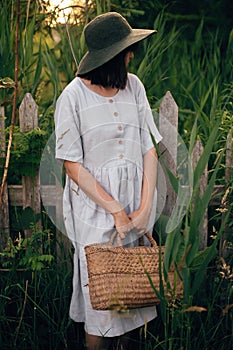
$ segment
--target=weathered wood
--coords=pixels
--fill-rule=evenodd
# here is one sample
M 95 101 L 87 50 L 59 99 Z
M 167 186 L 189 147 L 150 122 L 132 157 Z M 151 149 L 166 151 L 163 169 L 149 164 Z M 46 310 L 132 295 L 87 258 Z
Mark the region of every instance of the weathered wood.
M 33 177 L 27 176 L 23 176 L 22 179 L 22 196 L 23 206 L 24 208 L 29 207 L 31 207 L 35 212 L 36 213 L 40 213 L 41 208 L 40 201 L 40 186 L 39 175 L 38 173 Z
M 174 175 L 176 175 L 177 161 L 177 140 L 178 132 L 177 134 L 178 122 L 178 107 L 172 96 L 169 90 L 165 95 L 161 103 L 159 110 L 159 130 L 164 139 L 160 142 L 159 147 L 163 160 L 166 165 Z M 158 171 L 158 182 L 157 186 L 158 190 L 158 210 L 161 210 L 161 207 L 163 207 L 163 214 L 169 216 L 171 215 L 173 209 L 176 202 L 176 195 L 174 191 L 167 175 L 166 170 L 159 166 Z
M 22 132 L 27 132 L 32 130 L 38 127 L 38 107 L 30 93 L 26 93 L 24 98 L 23 99 L 19 108 L 19 112 L 20 130 Z
M 59 193 L 57 193 L 57 187 L 54 185 L 41 185 L 40 189 L 41 188 L 43 192 L 43 204 L 46 206 L 50 206 L 52 207 L 56 205 L 58 200 L 59 200 Z M 22 191 L 22 185 L 8 185 L 8 189 L 9 205 L 12 206 L 23 206 Z M 225 189 L 225 185 L 215 185 L 214 188 L 211 201 L 210 200 L 210 205 L 211 205 L 215 206 L 221 204 L 222 194 Z
M 10 206 L 23 206 L 22 191 L 22 185 L 8 185 L 9 203 Z
M 30 93 L 26 93 L 24 98 L 21 103 L 19 110 L 20 131 L 25 133 L 30 131 L 38 127 L 38 107 L 35 102 L 31 94 Z M 23 195 L 23 208 L 30 207 L 34 210 L 35 213 L 40 213 L 41 209 L 40 200 L 40 182 L 39 173 L 34 176 L 35 177 L 25 176 L 22 177 Z M 30 235 L 30 231 L 26 230 L 25 233 L 26 235 Z
M 201 250 L 207 247 L 208 231 L 208 213 L 207 208 L 204 214 L 202 225 L 196 229 L 200 232 L 200 243 L 199 247 Z M 192 158 L 193 168 L 195 168 L 203 152 L 203 147 L 201 143 L 201 141 L 197 140 L 194 146 L 192 153 Z M 201 199 L 206 189 L 208 181 L 208 169 L 206 166 L 200 180 L 199 193 Z
M 60 198 L 60 190 L 58 193 L 57 188 L 57 186 L 55 185 L 41 185 L 41 189 L 43 194 L 42 199 L 43 197 L 43 204 L 46 206 L 54 206 L 59 207 L 60 205 L 59 203 L 58 205 Z M 59 215 L 58 213 L 57 215 Z
M 2 204 L 0 210 L 0 251 L 5 248 L 9 235 L 9 204 L 7 187 L 7 183 L 6 183 L 3 190 Z M 5 114 L 4 107 L 0 105 L 0 159 L 4 167 L 4 160 L 6 155 L 5 132 Z
M 70 265 L 71 260 L 69 259 L 71 255 L 71 249 L 72 245 L 69 239 L 66 234 L 63 218 L 63 190 L 61 184 L 56 178 L 56 182 L 55 189 L 58 199 L 57 197 L 56 208 L 56 239 L 57 257 L 57 261 L 59 265 L 61 265 L 65 263 L 66 261 L 67 265 Z

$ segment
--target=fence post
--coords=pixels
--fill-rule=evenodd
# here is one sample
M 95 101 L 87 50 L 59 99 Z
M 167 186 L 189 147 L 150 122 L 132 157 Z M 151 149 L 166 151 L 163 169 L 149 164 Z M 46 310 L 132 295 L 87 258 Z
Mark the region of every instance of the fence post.
M 203 221 L 203 222 L 201 226 L 196 229 L 200 232 L 200 243 L 199 247 L 201 251 L 207 247 L 208 231 L 208 212 L 207 208 L 204 214 Z M 203 148 L 201 141 L 197 140 L 194 146 L 192 153 L 192 158 L 193 168 L 194 170 L 202 154 L 204 149 Z M 203 174 L 202 175 L 200 180 L 199 193 L 201 199 L 203 195 L 207 186 L 208 180 L 208 168 L 206 167 Z
M 35 213 L 41 213 L 40 192 L 40 186 L 39 171 L 33 178 L 29 176 L 22 176 L 22 188 L 23 204 L 23 208 L 30 207 L 34 210 Z M 30 93 L 26 93 L 23 99 L 19 108 L 19 113 L 20 131 L 26 133 L 38 127 L 38 107 Z M 26 237 L 30 235 L 30 231 L 26 229 L 25 233 Z
M 72 246 L 71 242 L 65 233 L 65 229 L 63 221 L 63 201 L 58 200 L 56 204 L 56 220 L 58 224 L 59 230 L 57 227 L 56 230 L 56 243 L 57 261 L 59 266 L 61 266 L 65 263 L 68 267 L 69 266 L 71 261 L 70 258 L 72 256 L 72 252 L 71 250 Z M 56 191 L 57 194 L 61 193 L 61 185 L 57 178 L 55 187 Z M 62 167 L 61 170 L 62 172 Z
M 4 188 L 3 195 L 2 206 L 0 209 L 0 251 L 2 251 L 6 245 L 9 235 L 10 231 L 9 230 L 9 213 L 8 200 L 8 196 L 7 183 L 6 183 Z M 4 161 L 6 156 L 5 131 L 5 114 L 4 107 L 0 105 L 0 159 L 1 163 L 3 160 L 3 167 L 4 165 Z
M 176 175 L 177 159 L 177 155 L 178 115 L 178 107 L 170 92 L 168 91 L 163 98 L 159 110 L 159 130 L 163 138 L 162 142 L 159 145 L 159 149 L 162 155 L 163 161 L 174 175 Z M 170 216 L 176 202 L 176 194 L 173 189 L 165 170 L 163 170 L 159 165 L 158 172 L 158 208 L 163 208 L 163 214 L 169 216 Z

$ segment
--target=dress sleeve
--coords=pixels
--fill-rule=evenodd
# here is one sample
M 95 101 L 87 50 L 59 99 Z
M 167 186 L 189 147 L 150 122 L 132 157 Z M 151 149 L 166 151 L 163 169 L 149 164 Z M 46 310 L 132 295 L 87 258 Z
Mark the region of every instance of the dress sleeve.
M 55 120 L 56 147 L 55 155 L 57 159 L 69 160 L 75 162 L 83 162 L 83 154 L 82 139 L 80 133 L 80 124 L 77 106 L 76 107 L 75 99 L 72 94 L 64 90 L 57 102 L 56 107 L 54 118 Z
M 155 124 L 154 117 L 147 98 L 145 89 L 143 85 L 139 79 L 138 80 L 137 99 L 139 115 L 141 132 L 141 137 L 142 151 L 144 155 L 149 149 L 151 149 L 154 145 L 152 138 L 152 136 L 154 140 L 157 144 L 158 143 L 162 140 L 162 137 L 158 130 L 158 129 Z

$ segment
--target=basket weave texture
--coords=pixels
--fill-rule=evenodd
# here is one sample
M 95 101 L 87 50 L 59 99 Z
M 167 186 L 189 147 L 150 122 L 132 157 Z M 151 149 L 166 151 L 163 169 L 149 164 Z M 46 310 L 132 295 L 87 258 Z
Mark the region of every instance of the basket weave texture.
M 133 247 L 113 246 L 112 242 L 93 244 L 85 247 L 88 271 L 88 281 L 91 304 L 94 309 L 99 310 L 106 310 L 113 309 L 119 311 L 125 309 L 149 306 L 158 304 L 161 300 L 156 294 L 150 283 L 148 274 L 158 292 L 160 289 L 160 273 L 159 275 L 160 256 L 159 249 L 153 237 L 148 233 L 145 234 L 152 246 L 141 246 Z M 179 278 L 174 284 L 174 268 L 172 268 L 167 276 L 171 287 L 170 294 L 172 294 L 174 289 L 178 298 L 182 293 L 182 284 Z M 162 262 L 164 254 L 164 247 L 162 247 L 161 252 Z

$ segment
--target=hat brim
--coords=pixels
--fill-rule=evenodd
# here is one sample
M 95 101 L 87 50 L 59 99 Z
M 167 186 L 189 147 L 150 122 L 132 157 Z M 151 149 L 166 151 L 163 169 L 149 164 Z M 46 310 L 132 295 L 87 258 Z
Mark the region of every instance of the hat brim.
M 117 42 L 110 46 L 103 49 L 98 50 L 88 51 L 83 57 L 80 62 L 78 69 L 77 74 L 84 74 L 89 72 L 99 67 L 110 60 L 114 57 L 119 53 L 128 47 L 156 33 L 156 30 L 142 29 L 133 29 L 131 33 L 126 37 L 118 42 Z

